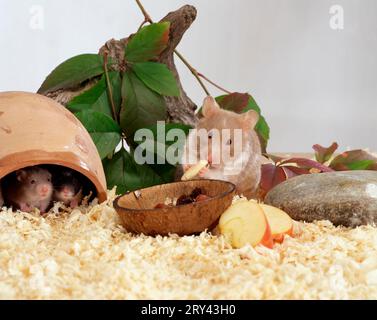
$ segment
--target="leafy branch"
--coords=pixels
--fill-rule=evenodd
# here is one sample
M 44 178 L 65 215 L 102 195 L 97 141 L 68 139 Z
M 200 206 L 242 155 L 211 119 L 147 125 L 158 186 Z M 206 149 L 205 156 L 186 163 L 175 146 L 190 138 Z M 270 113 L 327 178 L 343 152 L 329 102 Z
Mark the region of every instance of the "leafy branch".
M 116 53 L 104 50 L 101 54 L 82 54 L 67 60 L 55 68 L 42 84 L 38 92 L 46 95 L 67 91 L 80 86 L 87 88 L 71 98 L 65 105 L 83 124 L 93 139 L 102 160 L 109 188 L 117 185 L 119 193 L 173 181 L 176 165 L 164 162 L 166 155 L 161 155 L 158 150 L 147 150 L 154 159 L 162 160 L 161 164 L 140 165 L 135 162 L 134 152 L 140 142 L 135 139 L 135 134 L 140 129 L 148 129 L 153 133 L 157 132 L 156 124 L 160 121 L 170 121 L 170 112 L 176 113 L 181 108 L 191 108 L 192 104 L 188 98 L 180 100 L 185 94 L 178 84 L 176 74 L 169 67 L 173 58 L 173 49 L 168 61 L 161 59 L 162 53 L 169 49 L 169 44 L 176 43 L 171 38 L 171 26 L 169 21 L 154 23 L 140 1 L 136 0 L 145 17 L 137 32 L 124 41 L 115 42 L 119 49 Z M 261 115 L 256 129 L 265 150 L 269 139 L 269 128 L 255 100 L 248 93 L 232 93 L 218 85 L 197 71 L 179 52 L 175 51 L 175 55 L 180 58 L 198 80 L 207 96 L 209 92 L 202 79 L 228 94 L 216 98 L 222 108 L 240 113 L 253 109 Z M 178 121 L 165 125 L 165 138 L 172 129 L 179 129 L 187 135 L 191 127 Z M 173 143 L 165 141 L 157 141 L 158 137 L 154 134 L 152 145 L 162 146 L 162 150 L 166 150 Z M 192 12 L 188 6 L 176 12 Z M 174 104 L 177 100 L 182 103 Z M 191 104 L 187 104 L 188 99 Z

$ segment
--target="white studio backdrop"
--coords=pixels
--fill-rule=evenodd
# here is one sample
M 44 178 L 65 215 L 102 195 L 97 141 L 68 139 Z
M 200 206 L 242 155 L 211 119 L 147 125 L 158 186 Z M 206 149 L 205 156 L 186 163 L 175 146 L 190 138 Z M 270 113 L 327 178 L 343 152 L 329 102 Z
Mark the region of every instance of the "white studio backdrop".
M 339 142 L 342 148 L 368 148 L 377 151 L 376 127 L 377 115 L 377 0 L 185 0 L 142 0 L 144 5 L 155 20 L 185 4 L 193 4 L 198 10 L 198 17 L 181 42 L 179 49 L 199 71 L 229 90 L 250 93 L 255 97 L 271 127 L 270 152 L 308 152 L 316 142 L 327 146 L 334 141 Z M 143 18 L 134 0 L 0 0 L 0 91 L 17 90 L 36 91 L 48 73 L 61 62 L 75 55 L 83 53 L 95 53 L 110 38 L 122 38 L 136 31 Z M 201 104 L 204 94 L 194 78 L 182 64 L 177 61 L 184 87 L 188 94 L 197 104 Z M 212 95 L 222 93 L 210 87 Z

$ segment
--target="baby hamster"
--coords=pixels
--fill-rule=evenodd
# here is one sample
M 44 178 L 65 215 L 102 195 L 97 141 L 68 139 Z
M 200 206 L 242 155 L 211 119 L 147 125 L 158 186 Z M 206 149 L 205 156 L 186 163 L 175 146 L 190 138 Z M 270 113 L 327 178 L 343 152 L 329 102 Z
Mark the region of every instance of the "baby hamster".
M 229 181 L 236 185 L 238 194 L 242 194 L 248 197 L 254 196 L 260 181 L 261 173 L 261 148 L 259 139 L 254 129 L 259 119 L 258 113 L 253 110 L 240 114 L 225 110 L 220 108 L 215 99 L 211 97 L 206 97 L 202 110 L 203 117 L 199 121 L 196 130 L 192 131 L 187 138 L 182 160 L 184 171 L 197 163 L 201 160 L 208 160 L 209 166 L 201 170 L 199 174 L 199 178 L 206 179 L 213 179 Z M 206 138 L 209 143 L 201 143 L 201 132 L 204 132 Z
M 76 172 L 70 169 L 66 168 L 56 169 L 56 173 L 53 176 L 53 184 L 54 188 L 53 197 L 53 201 L 57 202 L 61 202 L 65 205 L 74 208 L 78 206 L 82 200 L 82 185 L 80 182 Z
M 25 212 L 30 212 L 35 208 L 39 209 L 43 214 L 49 208 L 51 201 L 53 190 L 51 179 L 51 173 L 47 170 L 36 166 L 19 170 L 5 179 L 3 186 L 3 194 L 5 203 L 15 209 L 19 209 Z

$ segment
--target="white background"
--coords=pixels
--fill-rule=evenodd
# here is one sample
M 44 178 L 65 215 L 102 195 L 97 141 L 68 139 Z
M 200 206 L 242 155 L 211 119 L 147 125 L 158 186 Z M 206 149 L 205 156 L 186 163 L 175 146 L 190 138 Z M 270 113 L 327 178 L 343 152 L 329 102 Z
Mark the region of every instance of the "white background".
M 270 151 L 309 151 L 314 142 L 327 145 L 336 140 L 343 147 L 377 149 L 376 129 L 377 111 L 377 0 L 201 0 L 144 0 L 143 3 L 155 20 L 187 3 L 195 5 L 198 10 L 198 19 L 184 37 L 179 49 L 198 70 L 230 90 L 251 93 L 260 105 L 272 129 Z M 15 90 L 36 91 L 48 73 L 58 64 L 79 53 L 96 53 L 103 43 L 110 38 L 121 38 L 135 32 L 142 20 L 142 16 L 133 0 L 0 0 L 0 91 Z M 199 105 L 205 95 L 189 72 L 179 63 L 183 84 L 190 97 Z M 344 30 L 331 30 L 329 23 L 331 17 L 329 10 L 332 5 L 341 5 L 344 9 Z M 44 30 L 31 28 L 31 9 L 42 6 L 44 13 Z M 218 91 L 211 88 L 211 94 L 218 95 Z

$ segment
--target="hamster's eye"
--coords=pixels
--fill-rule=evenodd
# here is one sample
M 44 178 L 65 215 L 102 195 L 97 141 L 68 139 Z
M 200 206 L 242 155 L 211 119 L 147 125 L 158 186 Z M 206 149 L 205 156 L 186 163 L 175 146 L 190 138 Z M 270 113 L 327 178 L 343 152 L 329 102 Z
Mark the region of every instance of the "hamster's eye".
M 34 184 L 37 182 L 35 180 L 30 180 L 32 181 L 29 183 Z
M 50 182 L 51 182 L 51 178 L 48 178 L 47 181 Z
M 230 138 L 227 142 L 227 145 L 232 145 L 232 140 Z

